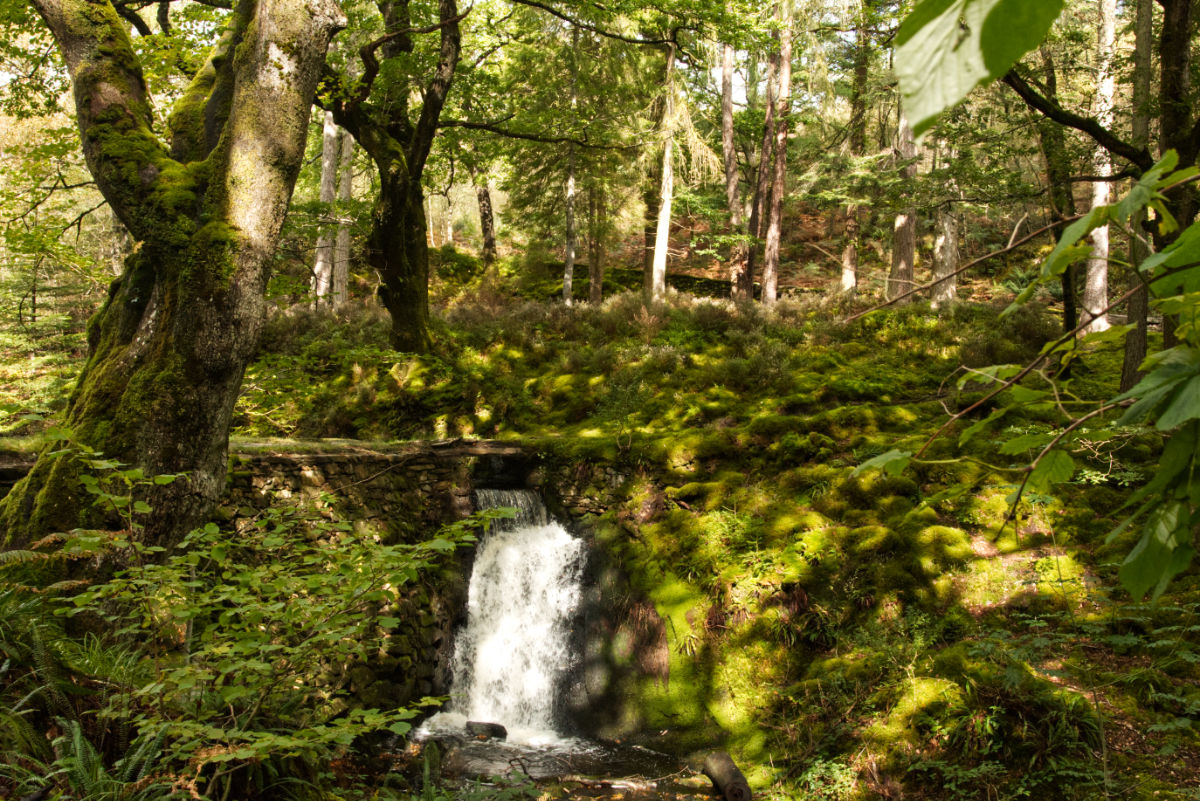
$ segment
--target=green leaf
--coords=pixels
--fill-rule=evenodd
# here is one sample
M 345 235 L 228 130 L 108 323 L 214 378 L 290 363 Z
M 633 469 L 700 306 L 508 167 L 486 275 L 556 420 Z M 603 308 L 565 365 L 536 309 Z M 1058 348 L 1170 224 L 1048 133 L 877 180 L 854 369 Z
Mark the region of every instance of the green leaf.
M 1035 449 L 1040 450 L 1052 439 L 1053 434 L 1048 432 L 1024 434 L 1002 444 L 998 451 L 1004 455 L 1016 455 L 1023 454 Z
M 1170 501 L 1155 508 L 1151 513 L 1143 529 L 1142 537 L 1121 566 L 1119 573 L 1122 584 L 1133 597 L 1140 600 L 1153 588 L 1152 598 L 1157 599 L 1165 589 L 1171 578 L 1186 569 L 1194 554 L 1191 544 L 1191 529 L 1187 505 L 1179 501 Z
M 923 0 L 903 21 L 896 36 L 895 69 L 905 108 L 917 136 L 932 127 L 937 115 L 959 102 L 975 87 L 1002 76 L 1027 52 L 1038 46 L 1063 7 L 1063 0 Z
M 133 512 L 141 514 L 148 514 L 152 511 L 152 507 L 146 502 L 138 500 L 133 503 Z
M 403 736 L 411 730 L 411 724 L 403 721 L 397 721 L 388 726 L 388 730 L 395 734 Z
M 386 629 L 394 629 L 399 625 L 400 621 L 397 617 L 380 617 L 377 621 L 379 626 Z
M 1155 423 L 1157 430 L 1164 431 L 1175 428 L 1189 420 L 1200 418 L 1200 376 L 1194 376 L 1176 392 L 1175 396 Z
M 1037 493 L 1048 492 L 1053 485 L 1068 481 L 1074 473 L 1075 465 L 1071 456 L 1065 450 L 1053 449 L 1045 454 L 1034 467 L 1026 484 L 1026 492 Z
M 890 475 L 897 475 L 903 471 L 910 461 L 912 452 L 894 449 L 872 458 L 861 464 L 851 473 L 852 478 L 869 469 L 880 469 Z

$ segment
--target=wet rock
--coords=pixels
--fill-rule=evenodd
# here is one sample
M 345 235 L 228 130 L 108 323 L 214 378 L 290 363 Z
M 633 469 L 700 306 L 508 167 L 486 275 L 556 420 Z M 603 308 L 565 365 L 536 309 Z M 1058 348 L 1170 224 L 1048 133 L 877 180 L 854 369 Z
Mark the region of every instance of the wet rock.
M 465 726 L 466 731 L 470 736 L 492 739 L 505 740 L 507 737 L 507 731 L 504 726 L 496 723 L 468 721 Z

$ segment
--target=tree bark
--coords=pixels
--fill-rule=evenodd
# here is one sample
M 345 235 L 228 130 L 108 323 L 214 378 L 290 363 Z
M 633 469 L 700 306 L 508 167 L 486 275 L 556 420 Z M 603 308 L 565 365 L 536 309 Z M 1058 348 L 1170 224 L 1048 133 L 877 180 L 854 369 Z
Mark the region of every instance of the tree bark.
M 319 199 L 321 210 L 319 223 L 320 229 L 316 247 L 315 261 L 311 283 L 315 306 L 320 307 L 330 297 L 333 280 L 334 233 L 330 228 L 332 207 L 335 199 L 337 171 L 341 153 L 338 127 L 334 121 L 332 112 L 326 111 L 324 115 Z
M 1076 206 L 1070 179 L 1072 172 L 1066 145 L 1064 128 L 1056 122 L 1045 117 L 1039 117 L 1037 125 L 1038 136 L 1045 164 L 1051 219 L 1058 223 L 1053 232 L 1056 239 L 1066 225 L 1065 220 L 1075 216 Z M 1063 315 L 1062 324 L 1064 333 L 1077 328 L 1076 283 L 1076 267 L 1071 263 L 1062 274 Z M 1056 66 L 1049 50 L 1044 45 L 1041 50 L 1044 72 L 1043 81 L 1049 98 L 1057 102 Z
M 401 352 L 426 352 L 432 345 L 428 325 L 429 241 L 421 180 L 461 50 L 459 16 L 455 0 L 438 0 L 440 42 L 437 64 L 421 91 L 422 102 L 415 122 L 409 116 L 410 91 L 393 89 L 376 102 L 368 97 L 380 67 L 372 50 L 363 47 L 364 75 L 361 84 L 366 88 L 350 98 L 336 98 L 330 101 L 336 119 L 369 155 L 378 170 L 380 185 L 367 242 L 366 260 L 380 278 L 379 296 L 391 318 L 390 345 Z M 385 59 L 406 57 L 415 50 L 408 0 L 381 0 L 377 2 L 388 36 L 380 41 L 380 49 Z
M 347 301 L 349 292 L 350 236 L 350 221 L 347 216 L 353 190 L 353 168 L 354 140 L 346 131 L 340 131 L 340 162 L 337 194 L 338 210 L 337 228 L 333 254 L 333 266 L 330 296 L 333 305 L 336 309 Z
M 1148 293 L 1138 271 L 1139 266 L 1151 253 L 1142 228 L 1146 216 L 1144 210 L 1131 217 L 1130 226 L 1134 234 L 1130 242 L 1130 261 L 1132 268 L 1128 286 L 1135 291 L 1127 303 L 1128 322 L 1135 327 L 1126 335 L 1120 388 L 1121 392 L 1126 392 L 1138 383 L 1143 376 L 1140 367 L 1147 355 L 1148 339 Z M 1132 143 L 1137 147 L 1148 147 L 1150 138 L 1151 45 L 1153 33 L 1154 0 L 1137 0 L 1135 28 L 1134 71 L 1132 94 Z
M 663 136 L 664 140 L 661 179 L 653 258 L 646 293 L 648 300 L 656 302 L 665 298 L 667 262 L 674 187 L 673 152 L 675 121 L 675 102 L 674 71 L 675 51 L 673 44 L 667 46 L 664 86 Z
M 594 183 L 589 189 L 589 302 L 594 305 L 600 304 L 603 296 L 604 259 L 604 243 L 607 225 L 607 201 L 600 189 Z
M 933 279 L 935 283 L 931 289 L 931 306 L 936 309 L 952 304 L 957 301 L 957 282 L 956 273 L 959 263 L 959 247 L 958 224 L 951 204 L 944 204 L 938 208 L 937 225 L 933 257 Z
M 487 179 L 479 174 L 473 165 L 470 169 L 471 178 L 475 189 L 480 219 L 480 225 L 483 244 L 481 254 L 482 261 L 485 268 L 490 268 L 495 262 L 497 253 L 495 219 L 490 190 Z
M 715 788 L 724 801 L 751 801 L 752 795 L 747 780 L 727 752 L 712 752 L 705 759 L 703 766 L 703 774 L 709 778 Z
M 1109 226 L 1104 224 L 1091 231 L 1092 250 L 1087 265 L 1082 303 L 1084 310 L 1085 333 L 1105 330 L 1110 326 L 1105 310 L 1108 304 Z M 1097 48 L 1096 85 L 1093 106 L 1093 118 L 1106 129 L 1114 124 L 1113 101 L 1115 85 L 1112 63 L 1115 43 L 1116 0 L 1099 0 L 1097 5 L 1099 14 Z M 1112 174 L 1112 159 L 1107 149 L 1097 144 L 1093 150 L 1092 167 L 1095 175 L 1106 177 Z M 1091 208 L 1107 205 L 1110 199 L 1110 185 L 1106 180 L 1092 182 Z
M 786 189 L 786 171 L 787 147 L 790 130 L 791 74 L 792 44 L 790 0 L 780 0 L 779 6 L 780 36 L 780 54 L 773 162 L 768 224 L 766 229 L 761 299 L 764 306 L 773 306 L 777 299 L 783 200 Z
M 887 286 L 886 296 L 890 300 L 897 298 L 913 289 L 915 282 L 916 230 L 916 208 L 908 207 L 895 216 L 892 246 L 892 264 Z M 910 181 L 916 177 L 917 167 L 915 162 L 916 147 L 912 130 L 902 109 L 898 120 L 897 157 L 905 163 L 900 172 L 905 180 Z
M 867 4 L 863 2 L 856 27 L 856 37 L 853 76 L 851 91 L 851 114 L 848 144 L 851 160 L 862 156 L 866 146 L 866 89 L 869 72 L 871 45 L 867 16 Z M 858 281 L 858 255 L 860 230 L 859 211 L 857 205 L 852 203 L 847 207 L 845 231 L 846 241 L 841 260 L 842 268 L 840 290 L 848 295 L 856 292 Z
M 565 252 L 562 297 L 565 305 L 570 306 L 573 302 L 573 276 L 576 257 L 577 241 L 578 237 L 575 218 L 576 186 L 576 159 L 575 148 L 573 144 L 568 144 L 567 177 L 565 195 Z
M 241 3 L 231 25 L 170 116 L 171 145 L 157 139 L 141 68 L 121 19 L 110 4 L 78 0 L 39 0 L 34 5 L 56 40 L 69 69 L 85 158 L 101 192 L 139 245 L 88 328 L 89 358 L 69 399 L 64 421 L 75 443 L 153 475 L 180 474 L 173 483 L 137 485 L 133 494 L 154 509 L 137 520 L 146 541 L 170 545 L 205 518 L 224 487 L 229 425 L 246 364 L 255 353 L 265 308 L 265 286 L 279 233 L 304 152 L 310 108 L 329 39 L 345 19 L 330 0 L 264 0 Z M 31 472 L 0 503 L 0 531 L 9 546 L 87 524 L 96 511 L 77 481 L 82 468 L 72 453 L 58 446 L 43 451 Z
M 775 86 L 778 61 L 778 52 L 769 55 L 766 77 L 764 130 L 749 220 L 749 232 L 751 239 L 748 250 L 746 271 L 742 276 L 744 282 L 741 288 L 741 295 L 747 298 L 753 298 L 753 286 L 757 267 L 760 241 L 763 231 L 763 209 L 769 198 L 770 166 L 773 162 L 773 148 L 775 140 Z
M 726 43 L 723 47 L 722 70 L 722 150 L 726 197 L 731 235 L 738 236 L 743 234 L 743 205 L 740 198 L 734 125 L 733 98 L 734 47 Z M 731 245 L 729 258 L 731 294 L 734 299 L 739 301 L 750 300 L 745 293 L 745 279 L 743 275 L 747 269 L 747 244 L 743 239 Z

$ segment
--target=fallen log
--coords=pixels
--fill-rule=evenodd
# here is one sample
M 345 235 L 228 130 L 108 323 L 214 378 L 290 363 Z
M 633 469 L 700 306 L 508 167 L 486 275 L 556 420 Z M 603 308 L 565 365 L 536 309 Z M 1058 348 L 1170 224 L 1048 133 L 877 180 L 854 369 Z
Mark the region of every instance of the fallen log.
M 725 801 L 751 801 L 752 795 L 747 780 L 727 752 L 711 752 L 705 759 L 703 766 L 703 772 L 712 782 L 714 787 Z

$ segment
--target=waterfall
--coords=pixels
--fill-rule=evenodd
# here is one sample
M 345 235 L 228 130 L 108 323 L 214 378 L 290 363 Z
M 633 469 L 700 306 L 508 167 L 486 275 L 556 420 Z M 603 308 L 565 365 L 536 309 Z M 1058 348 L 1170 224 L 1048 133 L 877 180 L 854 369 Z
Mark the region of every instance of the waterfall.
M 585 554 L 583 541 L 572 536 L 558 523 L 551 521 L 536 494 L 523 490 L 477 490 L 476 498 L 479 508 L 517 507 L 517 519 L 494 524 L 478 544 L 469 585 L 467 624 L 456 636 L 449 706 L 425 725 L 429 732 L 459 728 L 468 720 L 498 723 L 509 729 L 509 742 L 537 744 L 561 739 L 555 725 L 555 700 L 572 661 L 570 639 L 572 618 L 579 606 Z

